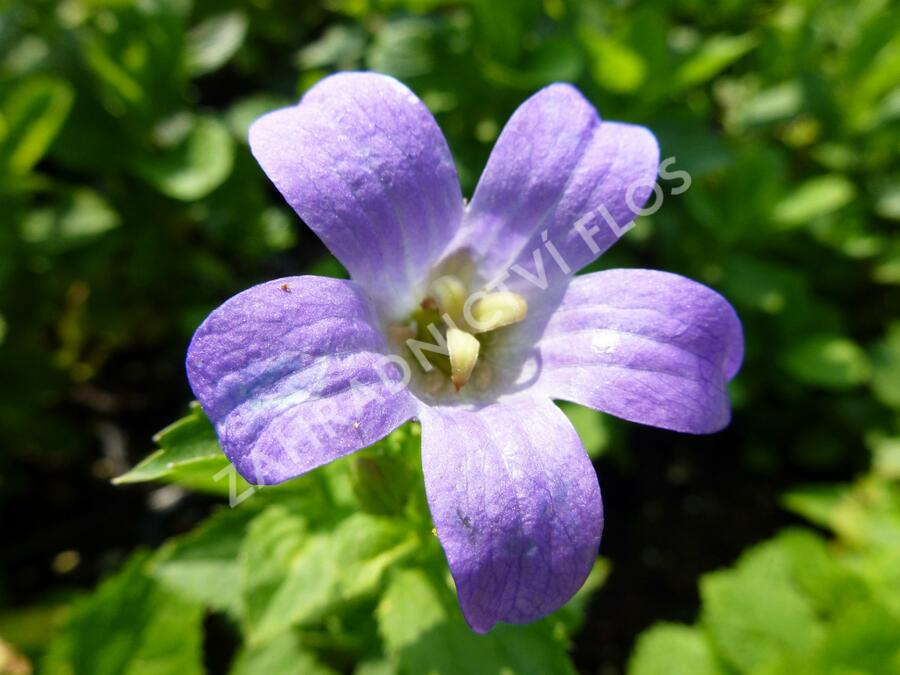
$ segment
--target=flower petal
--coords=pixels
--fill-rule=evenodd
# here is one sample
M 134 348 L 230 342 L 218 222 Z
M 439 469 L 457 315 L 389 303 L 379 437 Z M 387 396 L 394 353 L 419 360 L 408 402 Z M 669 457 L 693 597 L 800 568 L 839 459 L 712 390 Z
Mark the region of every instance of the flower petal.
M 654 135 L 643 127 L 613 122 L 602 122 L 591 104 L 573 86 L 556 83 L 536 93 L 519 107 L 501 133 L 466 213 L 463 226 L 452 249 L 467 249 L 476 260 L 483 282 L 489 282 L 514 265 L 541 281 L 531 281 L 532 286 L 552 284 L 555 277 L 564 277 L 568 267 L 573 273 L 596 258 L 622 234 L 652 192 L 657 173 L 660 152 Z M 529 285 L 514 267 L 507 286 L 522 293 Z M 574 224 L 579 221 L 592 240 L 590 245 Z M 551 254 L 548 242 L 558 251 L 562 265 Z
M 574 278 L 560 304 L 549 316 L 529 316 L 530 324 L 514 337 L 523 351 L 532 350 L 519 375 L 521 381 L 531 381 L 537 389 L 554 398 L 573 401 L 635 422 L 689 433 L 711 433 L 725 427 L 731 419 L 726 383 L 738 372 L 743 356 L 742 326 L 734 310 L 722 296 L 703 285 L 675 274 L 651 270 L 619 269 Z M 512 339 L 507 349 L 516 350 Z
M 191 388 L 215 427 L 226 455 L 245 479 L 254 484 L 275 484 L 371 444 L 415 415 L 415 403 L 405 387 L 404 372 L 384 356 L 388 352 L 366 300 L 355 282 L 311 276 L 286 278 L 258 285 L 237 295 L 212 312 L 196 332 L 188 349 L 187 370 Z
M 563 413 L 550 400 L 521 398 L 476 409 L 458 407 L 422 408 L 422 457 L 427 496 L 435 526 L 455 580 L 462 612 L 474 631 L 485 633 L 498 621 L 517 623 L 532 621 L 562 606 L 583 584 L 596 557 L 602 526 L 602 508 L 597 477 L 579 438 Z
M 341 73 L 326 78 L 312 88 L 297 105 L 270 113 L 255 121 L 248 135 L 254 156 L 288 202 L 340 260 L 353 277 L 390 314 L 402 315 L 432 264 L 460 226 L 463 203 L 458 178 L 448 146 L 430 111 L 410 90 L 392 77 L 371 73 Z

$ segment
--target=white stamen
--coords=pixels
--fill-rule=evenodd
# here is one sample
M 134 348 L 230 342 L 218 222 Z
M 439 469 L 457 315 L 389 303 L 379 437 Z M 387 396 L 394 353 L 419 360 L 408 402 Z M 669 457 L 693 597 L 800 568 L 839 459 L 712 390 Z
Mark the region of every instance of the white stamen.
M 451 367 L 451 379 L 457 391 L 468 382 L 477 361 L 480 345 L 479 340 L 469 333 L 456 328 L 450 328 L 447 332 L 447 342 Z
M 527 302 L 523 296 L 513 292 L 503 291 L 485 295 L 474 304 L 471 311 L 471 316 L 473 320 L 475 333 L 481 333 L 491 331 L 501 327 L 513 324 L 523 320 L 527 315 Z
M 464 284 L 456 277 L 451 275 L 445 275 L 433 281 L 430 287 L 430 295 L 436 300 L 438 307 L 442 313 L 448 314 L 454 321 L 458 320 L 462 315 L 463 308 L 466 298 L 466 289 Z

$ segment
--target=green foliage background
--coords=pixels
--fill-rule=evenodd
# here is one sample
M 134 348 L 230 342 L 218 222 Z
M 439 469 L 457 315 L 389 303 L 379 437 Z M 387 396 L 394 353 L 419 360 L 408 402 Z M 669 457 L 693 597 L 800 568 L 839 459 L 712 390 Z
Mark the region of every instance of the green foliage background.
M 409 0 L 221 0 L 0 0 L 0 518 L 6 535 L 0 562 L 0 673 L 333 673 L 562 673 L 566 672 L 697 673 L 900 673 L 900 22 L 900 6 L 890 0 L 777 1 Z M 559 79 L 576 83 L 606 117 L 647 124 L 692 184 L 635 228 L 597 267 L 644 266 L 679 272 L 719 289 L 736 305 L 746 329 L 747 361 L 732 390 L 736 417 L 731 430 L 707 440 L 650 432 L 583 410 L 567 408 L 598 466 L 610 523 L 597 568 L 584 592 L 554 616 L 527 627 L 503 627 L 480 639 L 463 625 L 421 493 L 415 425 L 406 427 L 372 449 L 281 487 L 253 492 L 230 474 L 207 422 L 196 408 L 150 443 L 150 433 L 186 411 L 190 399 L 181 366 L 187 340 L 204 315 L 228 296 L 258 281 L 290 273 L 343 274 L 339 266 L 280 200 L 248 153 L 245 129 L 257 114 L 291 102 L 330 71 L 352 67 L 385 71 L 407 82 L 433 110 L 449 141 L 469 195 L 498 133 L 515 107 L 538 88 Z M 667 580 L 648 591 L 627 584 L 637 578 Z M 229 487 L 249 498 L 228 509 Z M 668 194 L 681 178 L 661 183 Z

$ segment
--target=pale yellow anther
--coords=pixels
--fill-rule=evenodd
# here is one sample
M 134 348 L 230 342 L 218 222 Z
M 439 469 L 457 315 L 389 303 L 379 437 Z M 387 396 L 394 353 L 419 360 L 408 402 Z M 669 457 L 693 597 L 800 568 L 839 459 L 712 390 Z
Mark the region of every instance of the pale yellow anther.
M 491 331 L 501 327 L 513 324 L 523 320 L 527 315 L 527 302 L 523 296 L 513 292 L 503 291 L 488 294 L 476 301 L 471 308 L 471 316 L 467 318 L 472 325 L 473 332 L 480 333 Z
M 477 361 L 480 347 L 479 341 L 471 334 L 456 328 L 449 328 L 447 332 L 447 344 L 451 368 L 451 379 L 457 392 L 468 382 Z
M 445 275 L 432 282 L 429 289 L 430 296 L 434 298 L 441 313 L 446 313 L 455 321 L 461 318 L 467 295 L 465 286 L 460 279 L 451 275 Z

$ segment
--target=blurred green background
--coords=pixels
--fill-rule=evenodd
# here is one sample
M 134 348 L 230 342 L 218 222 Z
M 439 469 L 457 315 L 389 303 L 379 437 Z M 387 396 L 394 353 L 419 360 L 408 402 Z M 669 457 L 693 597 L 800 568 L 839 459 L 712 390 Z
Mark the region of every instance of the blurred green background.
M 900 673 L 900 5 L 890 0 L 650 1 L 239 0 L 0 0 L 0 524 L 0 673 L 429 673 Z M 692 183 L 629 233 L 596 267 L 641 266 L 682 273 L 714 287 L 731 300 L 744 321 L 748 357 L 732 391 L 735 422 L 721 435 L 697 438 L 649 429 L 569 408 L 598 469 L 608 520 L 593 590 L 547 621 L 474 639 L 461 625 L 437 547 L 403 533 L 431 530 L 416 488 L 393 485 L 374 496 L 366 491 L 385 471 L 416 485 L 415 427 L 403 430 L 355 463 L 338 463 L 315 481 L 247 501 L 248 508 L 222 509 L 227 480 L 209 480 L 224 465 L 205 421 L 196 410 L 157 440 L 159 451 L 125 480 L 148 485 L 110 484 L 156 448 L 152 435 L 187 411 L 191 399 L 182 366 L 188 339 L 205 314 L 236 292 L 262 280 L 297 273 L 341 275 L 341 268 L 276 194 L 248 152 L 245 131 L 256 115 L 295 100 L 318 79 L 337 69 L 372 69 L 398 76 L 428 104 L 447 136 L 468 195 L 505 120 L 522 100 L 552 81 L 573 81 L 607 118 L 647 124 Z M 291 594 L 328 570 L 336 557 L 368 581 L 333 580 L 327 599 Z M 369 556 L 357 543 L 377 539 Z M 332 556 L 314 555 L 320 540 Z

